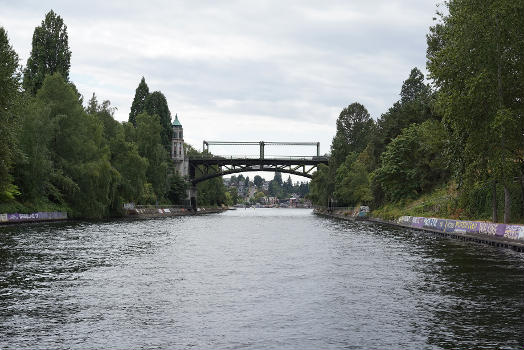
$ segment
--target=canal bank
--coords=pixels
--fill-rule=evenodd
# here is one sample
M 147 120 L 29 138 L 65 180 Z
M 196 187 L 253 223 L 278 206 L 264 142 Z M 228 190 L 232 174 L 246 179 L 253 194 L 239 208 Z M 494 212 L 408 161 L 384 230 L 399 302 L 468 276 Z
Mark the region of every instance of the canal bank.
M 135 208 L 126 210 L 125 214 L 125 218 L 144 219 L 164 217 L 189 216 L 211 214 L 224 212 L 228 208 L 200 208 L 196 211 L 190 210 L 182 207 L 156 206 L 147 207 Z
M 135 208 L 125 211 L 123 217 L 113 217 L 109 219 L 147 219 L 165 217 L 189 216 L 211 214 L 224 212 L 228 208 L 200 208 L 196 211 L 189 210 L 185 208 L 164 206 L 145 206 L 140 208 Z M 34 223 L 34 224 L 65 221 L 77 221 L 85 218 L 72 218 L 67 215 L 67 212 L 36 212 L 34 213 L 8 213 L 0 214 L 0 225 L 10 225 Z
M 363 220 L 379 224 L 407 228 L 431 233 L 443 237 L 469 242 L 484 244 L 492 246 L 512 249 L 518 252 L 524 252 L 524 226 L 520 225 L 515 225 L 497 224 L 486 222 L 433 218 L 402 216 L 396 221 L 392 221 L 368 217 L 365 218 L 353 216 L 349 211 L 331 211 L 317 208 L 314 213 L 321 216 L 329 217 L 348 221 Z

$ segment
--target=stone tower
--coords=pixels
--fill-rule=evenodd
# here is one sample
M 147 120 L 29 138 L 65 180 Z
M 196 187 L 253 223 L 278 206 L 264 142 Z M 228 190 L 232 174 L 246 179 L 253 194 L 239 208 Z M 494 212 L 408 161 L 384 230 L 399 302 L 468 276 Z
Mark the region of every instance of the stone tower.
M 183 133 L 183 127 L 179 121 L 176 113 L 175 118 L 172 124 L 173 135 L 172 137 L 171 158 L 175 165 L 175 169 L 180 176 L 188 176 L 188 162 L 187 158 L 185 154 L 184 146 Z

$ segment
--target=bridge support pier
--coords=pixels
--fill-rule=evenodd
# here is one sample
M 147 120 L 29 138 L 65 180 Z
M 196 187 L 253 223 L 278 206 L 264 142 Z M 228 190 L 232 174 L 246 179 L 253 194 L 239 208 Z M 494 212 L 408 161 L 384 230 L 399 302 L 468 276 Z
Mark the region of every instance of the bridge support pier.
M 196 186 L 192 186 L 187 190 L 187 194 L 189 201 L 190 209 L 196 212 L 197 210 L 197 195 L 198 191 Z

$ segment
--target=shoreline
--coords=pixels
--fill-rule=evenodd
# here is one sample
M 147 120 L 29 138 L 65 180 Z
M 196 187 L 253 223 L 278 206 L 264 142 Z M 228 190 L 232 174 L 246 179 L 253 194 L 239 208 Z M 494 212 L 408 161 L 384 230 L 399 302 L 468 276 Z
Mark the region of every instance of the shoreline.
M 378 224 L 387 225 L 391 226 L 428 232 L 442 237 L 454 239 L 467 242 L 471 242 L 509 249 L 519 252 L 524 252 L 524 240 L 520 239 L 514 239 L 502 236 L 498 236 L 494 233 L 488 234 L 469 232 L 457 232 L 453 230 L 450 232 L 446 226 L 446 222 L 457 222 L 457 220 L 439 219 L 432 218 L 410 217 L 401 217 L 406 218 L 417 219 L 417 223 L 423 219 L 434 223 L 434 227 L 414 226 L 414 222 L 406 219 L 406 223 L 385 220 L 378 218 L 369 218 L 371 217 L 361 218 L 315 210 L 314 214 L 326 217 L 349 221 L 366 221 Z M 463 221 L 471 225 L 478 225 L 483 222 L 474 221 Z M 445 222 L 440 231 L 435 223 Z M 520 226 L 518 225 L 507 225 L 508 226 Z M 506 225 L 502 224 L 492 224 L 495 225 Z
M 41 212 L 29 214 L 0 214 L 0 227 L 5 227 L 23 224 L 32 224 L 55 223 L 66 222 L 87 221 L 130 220 L 142 220 L 158 218 L 162 218 L 182 216 L 196 216 L 210 214 L 220 213 L 228 210 L 228 208 L 203 208 L 196 212 L 188 210 L 174 210 L 171 208 L 148 208 L 146 209 L 139 209 L 140 211 L 128 212 L 122 216 L 116 216 L 105 218 L 92 219 L 79 217 L 72 218 L 67 216 L 67 213 L 61 211 L 58 216 L 53 213 Z

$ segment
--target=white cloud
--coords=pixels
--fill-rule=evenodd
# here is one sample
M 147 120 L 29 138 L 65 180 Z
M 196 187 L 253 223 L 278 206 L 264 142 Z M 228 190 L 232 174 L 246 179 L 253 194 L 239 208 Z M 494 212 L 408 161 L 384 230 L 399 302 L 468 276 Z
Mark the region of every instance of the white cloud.
M 335 121 L 342 108 L 355 101 L 363 103 L 374 118 L 378 118 L 398 97 L 402 81 L 406 79 L 411 68 L 416 66 L 423 70 L 425 65 L 425 37 L 435 11 L 435 2 L 426 0 L 369 1 L 227 1 L 223 2 L 151 1 L 145 2 L 111 1 L 74 2 L 66 1 L 49 1 L 45 3 L 26 1 L 12 2 L 1 0 L 0 24 L 6 28 L 11 42 L 24 65 L 29 55 L 33 30 L 43 19 L 46 12 L 52 9 L 63 17 L 67 25 L 72 53 L 71 78 L 87 99 L 94 91 L 100 100 L 108 99 L 118 108 L 117 119 L 126 121 L 135 90 L 141 78 L 145 77 L 151 91 L 160 90 L 166 95 L 172 114 L 179 114 L 190 142 L 199 148 L 203 139 L 281 140 L 318 141 L 322 142 L 322 152 L 327 152 L 335 130 Z

